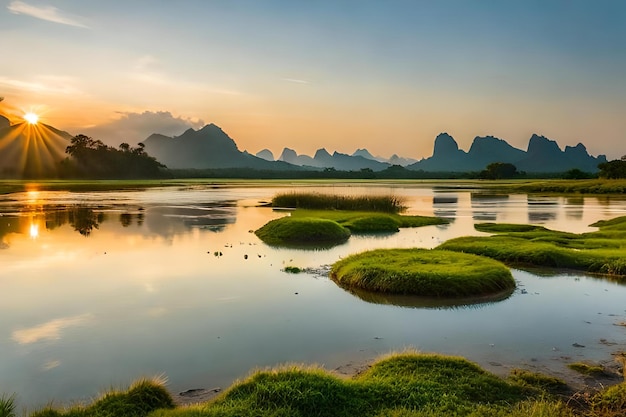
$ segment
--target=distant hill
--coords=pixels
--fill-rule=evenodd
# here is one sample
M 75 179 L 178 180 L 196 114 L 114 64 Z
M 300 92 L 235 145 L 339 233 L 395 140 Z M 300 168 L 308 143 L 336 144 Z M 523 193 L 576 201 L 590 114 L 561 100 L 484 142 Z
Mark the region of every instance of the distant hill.
M 357 171 L 363 169 L 370 169 L 374 171 L 381 171 L 389 167 L 390 164 L 382 162 L 359 155 L 350 155 L 337 152 L 336 151 L 331 154 L 324 148 L 318 149 L 313 157 L 306 155 L 299 155 L 293 150 L 289 148 L 284 148 L 279 159 L 280 160 L 305 167 L 326 168 L 331 168 L 342 171 Z
M 387 159 L 382 157 L 377 156 L 373 156 L 367 149 L 357 149 L 351 156 L 360 156 L 368 159 L 393 165 L 397 165 L 406 166 L 417 162 L 417 159 L 401 157 L 396 154 L 392 155 L 391 157 Z
M 284 162 L 272 162 L 239 150 L 235 142 L 220 128 L 214 124 L 209 124 L 198 130 L 189 129 L 179 136 L 171 137 L 159 134 L 153 134 L 143 141 L 146 152 L 171 169 L 209 169 L 232 168 L 249 168 L 263 170 L 288 170 L 297 168 Z
M 58 174 L 59 162 L 66 158 L 65 150 L 72 136 L 68 133 L 47 125 L 40 123 L 33 125 L 25 122 L 11 125 L 6 117 L 0 115 L 0 177 L 26 178 L 53 177 Z
M 447 133 L 441 133 L 435 139 L 433 155 L 410 165 L 406 168 L 413 170 L 421 170 L 429 172 L 463 172 L 483 170 L 488 164 L 495 162 L 511 163 L 517 167 L 518 171 L 525 171 L 531 173 L 545 173 L 564 172 L 576 168 L 586 172 L 597 172 L 599 163 L 606 162 L 606 156 L 602 155 L 595 157 L 589 155 L 584 145 L 580 144 L 574 147 L 567 146 L 563 152 L 555 141 L 534 134 L 530 139 L 527 152 L 513 147 L 503 140 L 492 136 L 480 137 L 475 138 L 468 152 L 459 149 L 457 142 Z
M 273 154 L 270 150 L 266 149 L 263 149 L 255 154 L 256 157 L 269 161 L 275 161 L 274 155 Z

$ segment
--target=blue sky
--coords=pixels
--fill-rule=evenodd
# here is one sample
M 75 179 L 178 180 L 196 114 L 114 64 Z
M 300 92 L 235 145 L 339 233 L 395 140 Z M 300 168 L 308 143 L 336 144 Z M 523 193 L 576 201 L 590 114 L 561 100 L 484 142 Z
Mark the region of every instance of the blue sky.
M 0 34 L 3 58 L 0 62 L 0 111 L 16 118 L 29 109 L 40 113 L 45 122 L 73 133 L 86 133 L 115 144 L 142 140 L 153 131 L 178 135 L 187 126 L 197 127 L 212 122 L 223 128 L 244 149 L 254 152 L 267 147 L 277 155 L 286 145 L 308 155 L 321 147 L 348 153 L 366 146 L 372 153 L 387 156 L 393 153 L 418 158 L 430 156 L 435 135 L 448 131 L 466 151 L 475 136 L 495 135 L 524 150 L 532 133 L 542 134 L 565 146 L 583 142 L 591 154 L 607 154 L 611 160 L 626 153 L 626 1 L 321 1 L 304 2 L 282 1 L 43 1 L 0 1 Z

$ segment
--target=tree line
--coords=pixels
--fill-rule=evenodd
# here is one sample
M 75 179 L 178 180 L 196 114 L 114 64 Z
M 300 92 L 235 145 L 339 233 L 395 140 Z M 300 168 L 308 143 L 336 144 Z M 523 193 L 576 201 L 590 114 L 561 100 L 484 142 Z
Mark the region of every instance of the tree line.
M 108 146 L 101 141 L 84 135 L 77 135 L 71 139 L 70 145 L 66 149 L 66 153 L 70 156 L 61 162 L 60 173 L 62 177 L 107 178 L 157 178 L 166 176 L 165 166 L 147 154 L 142 143 L 136 147 L 132 147 L 127 143 L 120 144 L 118 148 Z

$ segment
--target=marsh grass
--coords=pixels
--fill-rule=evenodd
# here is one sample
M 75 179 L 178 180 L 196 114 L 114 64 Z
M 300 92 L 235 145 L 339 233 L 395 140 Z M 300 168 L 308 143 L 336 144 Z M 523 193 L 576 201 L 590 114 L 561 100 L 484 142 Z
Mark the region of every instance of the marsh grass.
M 276 195 L 272 200 L 272 207 L 312 209 L 319 210 L 339 210 L 381 212 L 390 213 L 399 213 L 405 210 L 404 199 L 393 195 L 387 195 L 377 196 L 373 195 L 365 196 L 350 196 L 334 194 L 324 194 L 305 192 L 294 192 Z
M 31 417 L 89 417 L 93 416 L 104 417 L 145 417 L 151 412 L 158 409 L 169 409 L 174 408 L 174 401 L 164 385 L 164 380 L 160 378 L 153 379 L 142 379 L 135 382 L 125 391 L 111 390 L 105 393 L 91 404 L 86 406 L 76 406 L 65 410 L 49 407 L 31 414 Z
M 599 227 L 599 231 L 577 234 L 555 231 L 538 226 L 499 224 L 480 224 L 475 226 L 477 230 L 494 233 L 495 235 L 487 237 L 463 237 L 452 239 L 442 244 L 437 248 L 486 256 L 511 264 L 529 265 L 569 269 L 619 276 L 626 275 L 626 215 L 611 220 L 597 222 L 590 226 Z
M 508 183 L 504 182 L 493 187 L 510 191 L 533 193 L 568 193 L 591 194 L 624 194 L 626 191 L 626 180 L 622 179 L 589 179 L 587 180 L 537 180 L 516 182 Z
M 284 416 L 294 417 L 317 416 L 334 417 L 408 415 L 416 410 L 427 410 L 435 415 L 468 415 L 472 409 L 495 410 L 503 409 L 537 395 L 538 391 L 501 379 L 483 370 L 476 365 L 462 358 L 414 353 L 394 354 L 377 362 L 367 371 L 350 379 L 342 379 L 318 368 L 284 367 L 273 370 L 258 371 L 242 382 L 237 383 L 212 402 L 202 405 L 171 411 L 154 412 L 153 417 L 190 416 Z
M 509 379 L 517 383 L 541 389 L 551 394 L 561 394 L 568 391 L 568 385 L 562 380 L 555 377 L 517 368 L 515 368 L 510 371 Z
M 33 413 L 30 417 L 139 417 L 307 417 L 311 416 L 338 417 L 427 417 L 450 416 L 487 417 L 622 417 L 626 408 L 626 383 L 610 387 L 596 394 L 584 395 L 581 400 L 563 402 L 551 394 L 560 384 L 559 380 L 526 371 L 515 371 L 516 378 L 501 379 L 464 358 L 407 351 L 387 355 L 374 362 L 366 371 L 349 378 L 341 378 L 316 366 L 288 365 L 253 372 L 250 376 L 234 384 L 215 398 L 204 403 L 175 407 L 171 398 L 160 382 L 139 381 L 125 391 L 110 391 L 89 405 L 61 410 L 49 408 Z
M 284 268 L 284 272 L 294 274 L 298 274 L 304 271 L 300 268 L 296 266 L 287 266 Z
M 407 216 L 375 212 L 336 210 L 317 210 L 297 209 L 288 216 L 270 221 L 254 233 L 267 244 L 278 246 L 331 246 L 345 242 L 351 234 L 369 234 L 394 233 L 398 231 L 400 227 L 417 227 L 447 223 L 447 221 L 436 217 L 418 216 Z
M 594 365 L 582 362 L 575 362 L 567 365 L 567 367 L 581 374 L 589 376 L 602 376 L 607 375 L 606 370 L 602 366 Z
M 403 215 L 391 213 L 381 213 L 362 211 L 336 210 L 320 210 L 298 209 L 290 213 L 293 218 L 304 217 L 321 218 L 335 221 L 355 234 L 380 233 L 390 233 L 397 232 L 399 228 L 418 227 L 433 225 L 447 224 L 448 220 L 436 217 L 409 215 Z
M 416 249 L 379 249 L 352 255 L 333 264 L 330 275 L 337 284 L 345 288 L 357 288 L 375 292 L 398 294 L 408 294 L 435 297 L 467 297 L 494 294 L 514 289 L 515 282 L 508 268 L 501 263 L 487 258 L 469 254 L 457 253 L 451 251 Z
M 15 410 L 16 408 L 15 395 L 10 395 L 2 394 L 0 397 L 0 417 L 16 417 Z

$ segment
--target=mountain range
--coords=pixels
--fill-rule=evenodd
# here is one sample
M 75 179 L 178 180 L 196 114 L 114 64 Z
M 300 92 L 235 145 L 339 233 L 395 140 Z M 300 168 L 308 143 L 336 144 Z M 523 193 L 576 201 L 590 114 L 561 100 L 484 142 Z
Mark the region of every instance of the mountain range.
M 407 166 L 407 169 L 431 172 L 447 172 L 454 171 L 458 172 L 479 171 L 485 168 L 488 164 L 495 162 L 511 163 L 520 171 L 543 173 L 563 172 L 573 169 L 579 169 L 586 172 L 598 172 L 597 164 L 607 161 L 605 154 L 595 157 L 589 155 L 584 145 L 580 143 L 573 147 L 567 146 L 562 151 L 556 142 L 545 137 L 534 134 L 530 138 L 527 150 L 525 151 L 513 147 L 504 140 L 490 136 L 475 138 L 468 152 L 459 149 L 457 142 L 447 133 L 441 133 L 435 138 L 433 155 Z
M 209 124 L 198 130 L 188 129 L 179 136 L 170 136 L 154 133 L 143 141 L 146 152 L 171 169 L 205 169 L 242 168 L 273 171 L 334 169 L 341 171 L 355 171 L 364 170 L 381 171 L 399 164 L 410 170 L 420 170 L 428 172 L 458 172 L 481 171 L 489 164 L 495 162 L 512 163 L 520 171 L 535 173 L 564 172 L 576 168 L 586 172 L 598 172 L 597 164 L 608 161 L 604 155 L 592 157 L 582 143 L 562 150 L 555 141 L 535 134 L 530 139 L 526 151 L 513 147 L 504 140 L 492 136 L 476 137 L 468 152 L 461 150 L 452 136 L 442 132 L 435 138 L 432 156 L 417 161 L 395 155 L 388 159 L 373 156 L 367 149 L 357 149 L 352 155 L 336 152 L 330 153 L 324 148 L 318 149 L 313 157 L 306 155 L 298 155 L 294 149 L 284 148 L 277 161 L 267 148 L 253 155 L 239 149 L 234 140 L 215 124 Z M 23 122 L 12 126 L 8 119 L 0 115 L 0 176 L 44 175 L 54 171 L 59 162 L 66 157 L 65 150 L 72 136 L 68 133 L 40 123 L 36 127 Z

